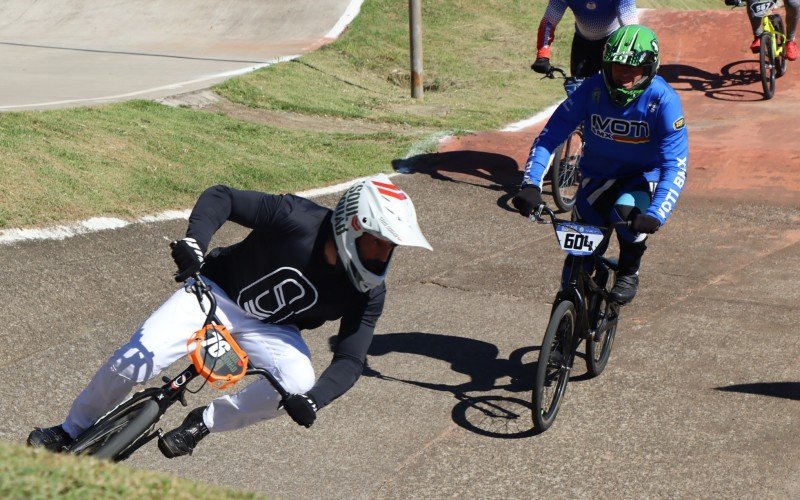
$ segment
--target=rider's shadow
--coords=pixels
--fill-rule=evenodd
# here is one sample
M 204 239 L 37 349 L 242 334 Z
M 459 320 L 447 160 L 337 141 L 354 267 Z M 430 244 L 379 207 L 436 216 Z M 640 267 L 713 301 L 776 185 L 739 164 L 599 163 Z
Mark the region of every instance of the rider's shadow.
M 538 350 L 538 346 L 517 349 L 506 359 L 498 358 L 499 350 L 494 344 L 469 338 L 418 332 L 381 334 L 375 336 L 368 352 L 369 356 L 377 357 L 393 353 L 414 354 L 447 362 L 453 371 L 467 376 L 468 381 L 455 384 L 422 381 L 396 377 L 376 371 L 367 361 L 362 376 L 372 377 L 392 383 L 403 383 L 430 390 L 451 393 L 458 402 L 453 408 L 452 417 L 456 424 L 475 433 L 492 437 L 509 438 L 529 437 L 535 433 L 532 427 L 530 396 L 536 364 L 535 360 L 522 360 L 527 354 Z M 501 390 L 507 394 L 502 395 L 486 393 Z M 507 393 L 523 393 L 521 398 L 512 396 Z M 331 337 L 329 341 L 333 347 L 337 337 Z M 477 395 L 468 395 L 475 392 L 482 393 Z
M 758 100 L 762 99 L 761 92 L 741 88 L 761 81 L 757 61 L 747 60 L 741 60 L 729 63 L 724 66 L 716 73 L 692 66 L 683 64 L 665 64 L 659 68 L 659 74 L 678 91 L 697 91 L 704 92 L 707 97 L 719 100 L 739 101 Z
M 497 201 L 498 207 L 511 212 L 516 212 L 510 205 L 510 200 L 516 193 L 523 178 L 523 173 L 514 159 L 502 154 L 485 151 L 462 150 L 449 152 L 422 154 L 403 159 L 397 159 L 392 161 L 393 168 L 399 173 L 424 173 L 434 179 L 449 182 L 466 184 L 490 189 L 502 193 Z M 543 193 L 552 194 L 548 184 Z
M 429 175 L 433 179 L 450 182 L 467 184 L 510 193 L 516 189 L 522 179 L 522 174 L 516 161 L 512 158 L 502 154 L 484 151 L 463 150 L 447 152 L 419 154 L 405 159 L 396 159 L 392 161 L 393 168 L 399 173 L 421 173 Z

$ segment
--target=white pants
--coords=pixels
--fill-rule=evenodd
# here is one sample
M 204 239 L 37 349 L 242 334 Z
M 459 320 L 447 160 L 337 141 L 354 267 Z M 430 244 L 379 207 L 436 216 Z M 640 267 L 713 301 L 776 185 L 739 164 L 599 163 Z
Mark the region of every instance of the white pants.
M 194 294 L 181 288 L 145 321 L 127 344 L 118 349 L 98 371 L 87 386 L 74 401 L 63 427 L 73 438 L 124 400 L 135 385 L 146 383 L 174 362 L 187 355 L 187 341 L 192 334 L 201 328 L 205 317 Z M 315 377 L 308 348 L 295 326 L 268 324 L 248 315 L 211 281 L 207 280 L 218 302 L 216 314 L 245 352 L 254 366 L 269 370 L 290 394 L 307 392 L 314 385 Z M 236 394 L 218 397 L 204 411 L 204 422 L 211 432 L 218 432 L 236 429 L 283 414 L 284 410 L 278 410 L 280 397 L 267 380 L 258 378 Z M 208 307 L 207 298 L 203 306 Z

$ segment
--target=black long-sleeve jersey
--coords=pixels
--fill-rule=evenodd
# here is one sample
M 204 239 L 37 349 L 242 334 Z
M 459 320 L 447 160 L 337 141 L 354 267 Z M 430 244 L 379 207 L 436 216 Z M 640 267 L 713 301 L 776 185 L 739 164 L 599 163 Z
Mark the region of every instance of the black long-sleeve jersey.
M 331 364 L 321 375 L 309 393 L 320 408 L 346 392 L 361 375 L 376 323 L 382 312 L 385 298 L 385 284 L 365 293 L 358 291 L 349 279 L 340 261 L 335 266 L 327 263 L 324 256 L 325 242 L 333 236 L 331 216 L 332 211 L 307 199 L 292 195 L 276 195 L 239 190 L 220 185 L 207 189 L 199 198 L 190 216 L 187 234 L 206 248 L 215 232 L 228 220 L 253 230 L 242 241 L 231 246 L 216 248 L 210 252 L 201 273 L 211 279 L 248 314 L 268 323 L 296 325 L 300 330 L 316 328 L 328 321 L 341 319 L 337 344 Z

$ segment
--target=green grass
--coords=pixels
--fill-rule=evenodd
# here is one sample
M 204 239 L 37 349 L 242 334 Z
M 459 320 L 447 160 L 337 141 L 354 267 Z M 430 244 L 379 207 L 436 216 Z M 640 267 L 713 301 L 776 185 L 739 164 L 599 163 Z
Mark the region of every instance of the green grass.
M 0 442 L 0 498 L 9 499 L 48 498 L 79 499 L 126 499 L 149 498 L 190 499 L 205 498 L 246 499 L 260 498 L 256 495 L 207 485 L 197 481 L 181 479 L 164 474 L 134 470 L 123 465 L 97 461 L 93 459 L 69 457 Z
M 172 108 L 149 102 L 137 101 L 89 109 L 0 114 L 0 228 L 49 225 L 102 215 L 128 217 L 191 206 L 200 190 L 215 183 L 275 192 L 286 192 L 333 183 L 369 173 L 390 170 L 391 161 L 404 155 L 415 141 L 422 141 L 433 131 L 465 132 L 497 128 L 530 116 L 562 96 L 558 81 L 541 80 L 527 68 L 534 55 L 536 31 L 545 0 L 444 0 L 423 3 L 423 28 L 426 93 L 423 103 L 409 98 L 407 3 L 388 0 L 366 0 L 359 15 L 340 40 L 294 62 L 281 64 L 224 83 L 216 88 L 226 98 L 256 109 L 297 112 L 312 117 L 336 117 L 395 126 L 404 133 L 365 134 L 285 130 L 198 110 Z M 569 12 L 562 21 L 556 42 L 554 62 L 565 65 L 568 61 L 571 19 Z M 639 0 L 640 7 L 709 8 L 702 0 Z M 419 127 L 419 133 L 408 133 L 408 126 Z
M 286 192 L 389 169 L 389 161 L 409 147 L 411 139 L 384 133 L 357 135 L 284 130 L 264 125 L 235 120 L 226 116 L 180 108 L 176 109 L 145 101 L 135 101 L 106 107 L 36 113 L 0 114 L 0 175 L 4 179 L 0 191 L 0 225 L 17 226 L 39 225 L 79 219 L 101 214 L 127 217 L 172 208 L 190 207 L 203 188 L 222 181 L 243 188 Z

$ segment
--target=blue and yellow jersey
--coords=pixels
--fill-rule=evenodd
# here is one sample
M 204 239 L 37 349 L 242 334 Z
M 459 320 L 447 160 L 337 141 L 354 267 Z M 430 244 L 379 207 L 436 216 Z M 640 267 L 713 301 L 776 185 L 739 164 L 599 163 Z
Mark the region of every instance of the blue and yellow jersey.
M 603 179 L 614 179 L 642 175 L 649 181 L 658 183 L 653 200 L 647 212 L 663 224 L 670 215 L 685 184 L 688 164 L 688 135 L 679 96 L 660 76 L 656 76 L 646 90 L 633 103 L 623 108 L 611 101 L 601 73 L 589 78 L 558 107 L 534 142 L 526 165 L 524 182 L 540 187 L 553 152 L 579 125 L 583 123 L 585 146 L 579 169 L 584 177 Z

